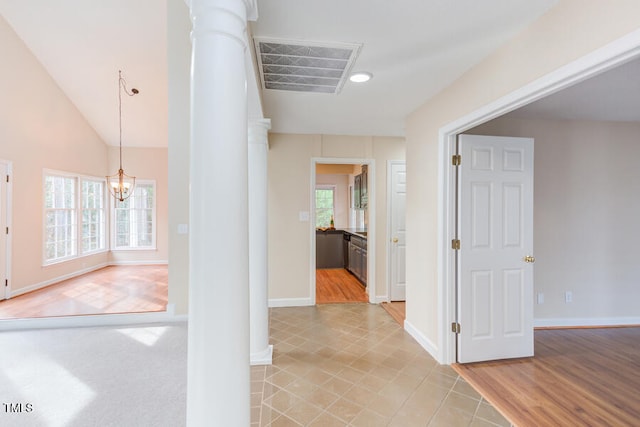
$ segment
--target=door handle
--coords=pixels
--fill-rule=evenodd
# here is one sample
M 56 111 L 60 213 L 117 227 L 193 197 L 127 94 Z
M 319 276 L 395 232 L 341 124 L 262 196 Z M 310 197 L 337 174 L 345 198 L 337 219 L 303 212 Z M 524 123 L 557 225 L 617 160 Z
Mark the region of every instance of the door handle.
M 399 239 L 396 237 L 395 236 L 392 240 L 393 243 L 398 243 Z
M 535 263 L 535 257 L 530 255 L 528 255 L 523 258 L 524 262 L 529 263 Z

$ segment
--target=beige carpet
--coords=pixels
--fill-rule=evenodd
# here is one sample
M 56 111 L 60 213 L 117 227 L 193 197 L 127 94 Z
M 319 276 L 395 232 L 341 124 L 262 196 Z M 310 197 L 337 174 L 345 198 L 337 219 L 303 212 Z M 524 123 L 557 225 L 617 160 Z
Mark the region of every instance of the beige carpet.
M 186 375 L 187 329 L 185 322 L 166 325 L 159 325 L 119 327 L 102 327 L 5 332 L 0 333 L 0 426 L 33 427 L 72 427 L 184 426 L 186 417 Z

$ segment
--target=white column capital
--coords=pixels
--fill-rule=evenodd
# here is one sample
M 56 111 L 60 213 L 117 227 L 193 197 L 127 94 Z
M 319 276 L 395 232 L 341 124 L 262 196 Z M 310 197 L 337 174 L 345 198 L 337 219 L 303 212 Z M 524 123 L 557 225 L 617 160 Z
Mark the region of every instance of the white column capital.
M 248 140 L 249 144 L 264 144 L 268 146 L 268 132 L 271 128 L 271 119 L 254 119 L 249 121 L 248 128 Z
M 202 37 L 213 34 L 217 34 L 226 36 L 238 42 L 245 50 L 248 46 L 247 35 L 248 4 L 246 2 L 251 0 L 191 0 L 191 17 L 193 28 L 191 36 L 192 40 L 198 37 Z

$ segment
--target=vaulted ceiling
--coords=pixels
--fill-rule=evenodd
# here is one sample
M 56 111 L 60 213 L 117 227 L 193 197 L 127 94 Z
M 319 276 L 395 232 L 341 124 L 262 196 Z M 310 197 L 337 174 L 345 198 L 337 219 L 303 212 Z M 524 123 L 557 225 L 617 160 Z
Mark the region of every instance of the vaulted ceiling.
M 322 0 L 258 0 L 259 19 L 249 25 L 254 37 L 299 43 L 357 45 L 359 49 L 350 69 L 373 73 L 370 82 L 359 84 L 346 81 L 337 94 L 262 89 L 264 115 L 272 120 L 272 131 L 290 133 L 349 134 L 403 136 L 405 117 L 553 6 L 558 0 L 430 0 Z M 167 71 L 166 0 L 119 0 L 99 1 L 77 0 L 0 0 L 0 12 L 101 137 L 110 145 L 118 145 L 117 72 L 121 69 L 129 87 L 140 89 L 140 96 L 123 99 L 123 145 L 148 147 L 167 146 Z M 631 64 L 628 69 L 613 70 L 608 78 L 595 79 L 564 91 L 521 112 L 541 117 L 551 114 L 612 120 L 639 120 L 640 108 L 634 103 L 640 96 L 622 98 L 632 84 L 634 96 L 638 91 L 638 64 Z

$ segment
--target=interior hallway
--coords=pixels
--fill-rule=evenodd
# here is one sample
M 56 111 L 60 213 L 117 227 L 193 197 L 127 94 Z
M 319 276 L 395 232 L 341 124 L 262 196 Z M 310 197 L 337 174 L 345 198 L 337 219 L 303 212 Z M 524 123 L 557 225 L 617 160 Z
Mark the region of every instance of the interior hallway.
M 252 426 L 316 426 L 320 427 L 343 426 L 390 427 L 435 426 L 509 426 L 508 422 L 450 367 L 440 365 L 379 306 L 371 304 L 325 304 L 310 307 L 274 308 L 270 310 L 271 335 L 270 343 L 274 345 L 273 366 L 252 366 L 251 378 Z
M 0 319 L 30 318 L 87 315 L 126 313 L 155 312 L 166 310 L 168 299 L 168 265 L 137 265 L 135 266 L 110 266 L 27 293 L 0 302 Z

